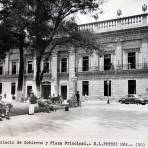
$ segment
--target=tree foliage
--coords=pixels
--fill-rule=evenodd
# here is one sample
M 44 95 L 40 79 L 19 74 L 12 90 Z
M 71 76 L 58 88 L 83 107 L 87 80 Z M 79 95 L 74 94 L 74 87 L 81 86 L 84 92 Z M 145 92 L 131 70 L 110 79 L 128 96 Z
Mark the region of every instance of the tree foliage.
M 17 35 L 18 39 L 16 43 L 21 52 L 22 48 L 26 47 L 25 39 L 27 39 L 29 44 L 30 48 L 33 52 L 37 62 L 36 63 L 37 68 L 36 75 L 36 85 L 39 86 L 42 80 L 44 71 L 41 70 L 41 62 L 45 53 L 48 47 L 49 52 L 45 59 L 46 62 L 50 56 L 52 52 L 58 45 L 62 45 L 80 47 L 84 46 L 88 49 L 92 48 L 97 50 L 99 46 L 95 46 L 97 42 L 96 41 L 91 32 L 87 31 L 80 31 L 78 26 L 74 19 L 74 15 L 78 13 L 84 14 L 89 14 L 97 20 L 99 13 L 103 13 L 99 6 L 103 4 L 104 0 L 0 0 L 0 2 L 3 6 L 0 12 L 0 17 L 2 21 L 5 25 L 9 31 Z
M 102 13 L 102 12 L 99 6 L 103 3 L 103 0 L 98 1 L 96 0 L 59 0 L 34 0 L 29 3 L 30 16 L 31 20 L 29 25 L 28 26 L 28 30 L 33 49 L 35 49 L 35 53 L 37 58 L 37 67 L 36 80 L 36 84 L 39 85 L 42 79 L 43 73 L 40 68 L 41 61 L 45 52 L 47 47 L 48 47 L 49 51 L 49 55 L 45 58 L 50 57 L 50 55 L 57 45 L 68 44 L 76 46 L 76 45 L 79 46 L 94 47 L 94 42 L 95 40 L 91 38 L 92 34 L 91 35 L 88 31 L 86 32 L 80 31 L 77 24 L 74 21 L 73 14 L 80 13 L 84 14 L 93 13 L 93 17 L 97 19 L 98 13 Z

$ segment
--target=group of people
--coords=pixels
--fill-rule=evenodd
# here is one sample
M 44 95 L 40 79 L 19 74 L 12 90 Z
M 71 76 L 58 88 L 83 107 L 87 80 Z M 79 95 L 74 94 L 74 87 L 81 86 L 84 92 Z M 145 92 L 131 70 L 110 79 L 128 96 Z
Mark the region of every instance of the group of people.
M 6 103 L 2 98 L 2 96 L 0 96 L 0 119 L 1 121 L 3 116 L 7 118 L 8 120 L 9 118 L 9 116 L 10 110 L 12 106 L 10 103 Z M 35 93 L 31 92 L 29 98 L 29 115 L 34 115 L 35 107 L 36 102 L 37 104 L 37 97 L 33 94 Z M 79 91 L 76 91 L 76 94 L 75 94 L 77 102 L 77 106 L 80 106 L 81 105 L 80 100 L 80 96 Z M 6 98 L 6 95 L 4 95 L 4 98 Z

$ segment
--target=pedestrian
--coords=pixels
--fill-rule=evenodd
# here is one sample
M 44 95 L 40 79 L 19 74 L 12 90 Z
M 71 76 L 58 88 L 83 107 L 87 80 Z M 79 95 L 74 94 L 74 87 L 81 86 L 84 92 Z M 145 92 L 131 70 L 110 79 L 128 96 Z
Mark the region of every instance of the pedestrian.
M 80 106 L 80 95 L 78 90 L 76 93 L 77 105 Z
M 6 116 L 5 115 L 5 103 L 2 99 L 2 96 L 0 96 L 0 121 L 2 121 L 2 117 Z
M 35 105 L 37 101 L 37 97 L 35 96 L 33 92 L 31 92 L 29 102 L 30 102 L 29 107 L 29 115 L 34 115 L 34 111 Z

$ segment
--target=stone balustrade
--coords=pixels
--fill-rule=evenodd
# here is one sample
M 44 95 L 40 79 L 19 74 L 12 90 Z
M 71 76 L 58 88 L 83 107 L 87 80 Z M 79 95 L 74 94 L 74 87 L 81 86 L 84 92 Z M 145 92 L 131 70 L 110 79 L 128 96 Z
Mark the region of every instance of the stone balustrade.
M 98 32 L 104 32 L 118 30 L 132 28 L 138 27 L 142 27 L 148 25 L 148 13 L 144 13 L 144 14 L 137 15 L 126 17 L 125 17 L 114 19 L 102 21 L 91 23 L 79 25 L 79 29 L 82 30 L 88 30 L 86 29 L 93 31 L 97 33 Z

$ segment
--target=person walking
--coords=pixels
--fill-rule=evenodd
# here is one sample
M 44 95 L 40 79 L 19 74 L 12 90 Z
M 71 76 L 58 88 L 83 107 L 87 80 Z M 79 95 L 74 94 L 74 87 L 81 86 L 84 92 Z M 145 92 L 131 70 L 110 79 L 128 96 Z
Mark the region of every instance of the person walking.
M 78 90 L 76 93 L 77 105 L 80 106 L 80 95 Z
M 29 115 L 34 115 L 34 111 L 35 105 L 37 101 L 37 97 L 35 96 L 33 92 L 31 92 L 29 102 L 30 102 L 29 107 Z

